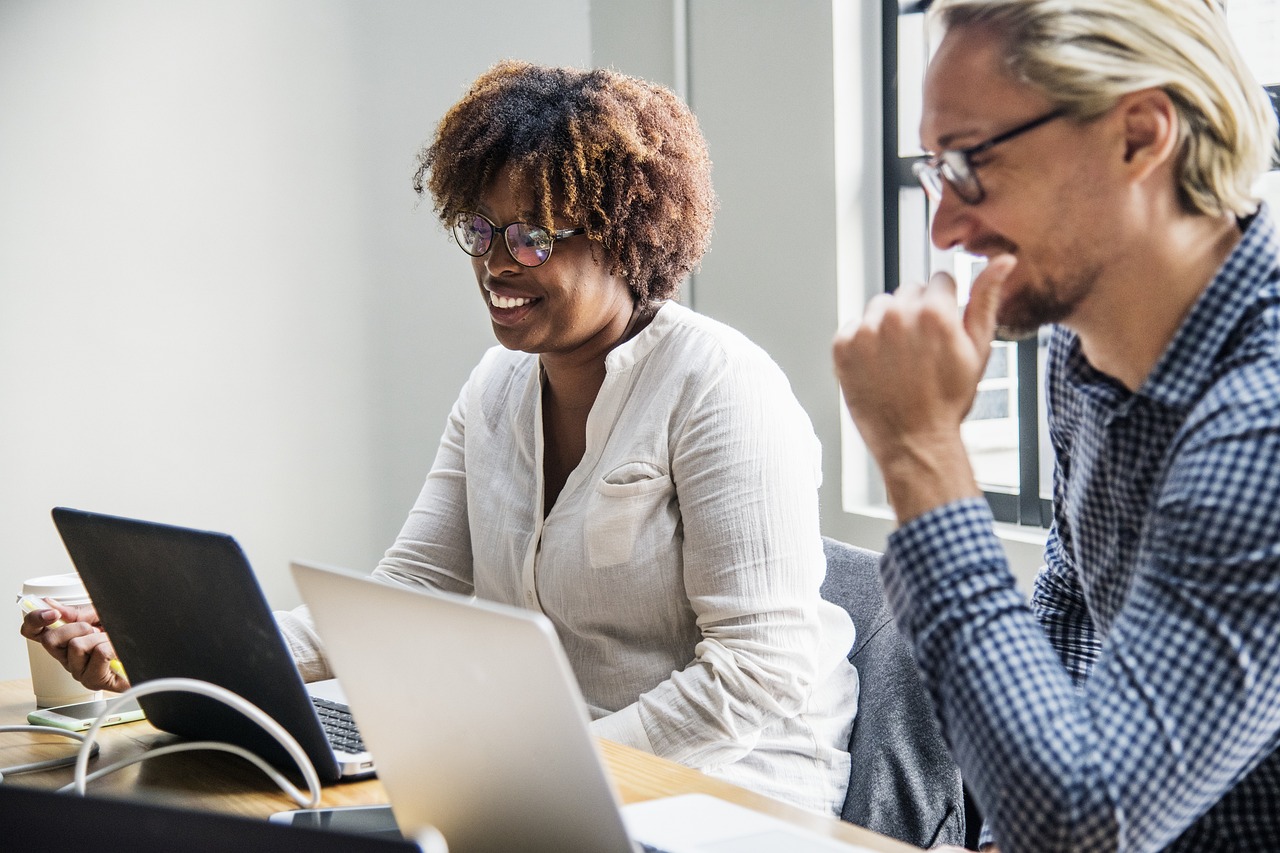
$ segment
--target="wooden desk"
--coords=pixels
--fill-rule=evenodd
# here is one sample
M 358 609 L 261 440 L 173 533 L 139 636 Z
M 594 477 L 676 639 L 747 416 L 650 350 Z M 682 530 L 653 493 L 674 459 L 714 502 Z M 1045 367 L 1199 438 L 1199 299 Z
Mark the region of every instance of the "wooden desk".
M 252 765 L 226 753 L 199 751 L 152 758 L 90 783 L 88 789 L 93 795 L 129 797 L 182 806 L 261 817 L 297 806 Z M 631 803 L 682 793 L 701 792 L 782 817 L 820 833 L 885 853 L 909 853 L 917 848 L 836 819 L 822 816 L 707 776 L 694 770 L 616 743 L 601 740 L 599 745 L 622 802 Z M 90 771 L 175 739 L 142 721 L 109 727 L 100 731 L 101 754 L 90 765 Z M 53 735 L 0 733 L 0 768 L 73 753 L 76 742 Z M 322 805 L 333 806 L 387 803 L 387 798 L 378 780 L 374 779 L 323 787 Z M 24 724 L 35 703 L 28 680 L 0 681 L 0 725 Z M 47 788 L 58 788 L 74 780 L 72 766 L 44 772 L 7 776 L 2 783 Z

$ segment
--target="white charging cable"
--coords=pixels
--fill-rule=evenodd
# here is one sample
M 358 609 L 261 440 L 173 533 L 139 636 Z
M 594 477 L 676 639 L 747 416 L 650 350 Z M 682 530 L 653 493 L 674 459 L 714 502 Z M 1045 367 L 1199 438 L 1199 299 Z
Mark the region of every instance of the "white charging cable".
M 318 775 L 304 750 L 287 730 L 256 706 L 229 690 L 197 679 L 175 677 L 157 679 L 135 686 L 107 701 L 105 708 L 85 734 L 76 761 L 74 781 L 60 790 L 74 789 L 77 794 L 84 795 L 87 782 L 151 757 L 189 750 L 204 749 L 231 752 L 255 764 L 302 808 L 314 808 L 320 804 L 321 792 Z M 280 773 L 255 754 L 235 745 L 214 741 L 181 742 L 156 748 L 87 774 L 87 766 L 91 752 L 97 752 L 96 735 L 110 712 L 131 698 L 167 691 L 195 693 L 220 701 L 243 714 L 270 734 L 289 754 L 301 771 L 310 793 L 309 798 Z
M 68 756 L 4 768 L 0 772 L 0 782 L 5 775 L 48 769 L 75 763 L 75 780 L 58 791 L 63 792 L 74 789 L 77 794 L 84 796 L 87 783 L 149 758 L 190 750 L 212 750 L 229 752 L 250 761 L 267 775 L 302 808 L 314 808 L 319 805 L 321 794 L 319 779 L 313 765 L 293 736 L 259 708 L 236 694 L 217 685 L 190 678 L 165 678 L 142 683 L 107 701 L 105 708 L 85 734 L 45 726 L 25 725 L 0 726 L 0 732 L 28 732 L 60 735 L 81 741 L 77 756 Z M 236 745 L 215 741 L 180 742 L 155 748 L 90 773 L 86 772 L 89 758 L 100 753 L 96 735 L 111 711 L 131 698 L 166 691 L 191 692 L 217 700 L 239 711 L 262 727 L 287 751 L 302 771 L 310 796 L 305 795 L 275 768 L 253 753 Z M 425 827 L 413 840 L 424 853 L 448 853 L 448 845 L 442 834 L 433 827 Z
M 4 781 L 5 775 L 15 775 L 21 773 L 39 771 L 70 765 L 77 761 L 77 755 L 65 755 L 61 757 L 0 768 L 0 782 Z M 15 732 L 23 732 L 54 735 L 71 738 L 82 743 L 86 740 L 86 736 L 79 733 L 47 726 L 33 725 L 8 725 L 0 727 L 0 733 Z M 96 744 L 92 745 L 92 754 L 97 755 L 100 747 Z

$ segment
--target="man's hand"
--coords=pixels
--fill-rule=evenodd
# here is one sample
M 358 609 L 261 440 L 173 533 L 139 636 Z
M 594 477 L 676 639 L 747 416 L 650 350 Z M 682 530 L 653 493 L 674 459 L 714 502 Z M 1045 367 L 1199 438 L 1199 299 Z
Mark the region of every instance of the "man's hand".
M 117 657 L 108 637 L 101 627 L 95 609 L 90 605 L 70 606 L 47 600 L 49 608 L 32 611 L 24 617 L 20 630 L 22 636 L 39 643 L 80 683 L 90 690 L 106 690 L 121 692 L 129 688 L 129 681 L 112 669 L 110 664 Z
M 925 286 L 905 286 L 895 293 L 875 296 L 868 304 L 861 321 L 848 325 L 837 334 L 833 348 L 836 373 L 853 420 L 884 474 L 887 491 L 901 523 L 952 500 L 981 494 L 974 479 L 960 435 L 960 425 L 971 407 L 990 352 L 1002 287 L 1015 262 L 1011 255 L 993 258 L 975 281 L 963 317 L 959 312 L 954 280 L 945 273 L 935 274 Z

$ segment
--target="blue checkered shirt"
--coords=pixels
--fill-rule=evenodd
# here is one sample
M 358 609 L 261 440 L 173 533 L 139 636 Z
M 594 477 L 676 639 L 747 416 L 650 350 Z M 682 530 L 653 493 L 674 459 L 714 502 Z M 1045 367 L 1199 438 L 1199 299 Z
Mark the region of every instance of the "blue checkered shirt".
M 908 522 L 891 536 L 882 569 L 889 597 L 938 709 L 944 732 L 1002 850 L 1280 851 L 1280 265 L 1276 228 L 1265 204 L 1202 296 L 1141 388 L 1135 394 L 1089 366 L 1073 333 L 1054 329 L 1045 386 L 1055 453 L 1054 522 L 1029 607 L 1016 588 L 985 502 L 977 498 L 951 503 Z

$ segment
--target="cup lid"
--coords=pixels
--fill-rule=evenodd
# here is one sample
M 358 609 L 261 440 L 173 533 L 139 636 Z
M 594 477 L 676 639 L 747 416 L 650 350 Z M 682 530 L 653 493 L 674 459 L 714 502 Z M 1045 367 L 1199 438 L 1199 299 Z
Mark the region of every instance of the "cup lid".
M 40 596 L 57 598 L 73 596 L 84 596 L 86 592 L 85 586 L 77 573 L 71 572 L 62 574 L 41 576 L 28 579 L 23 583 L 23 594 L 31 594 Z

